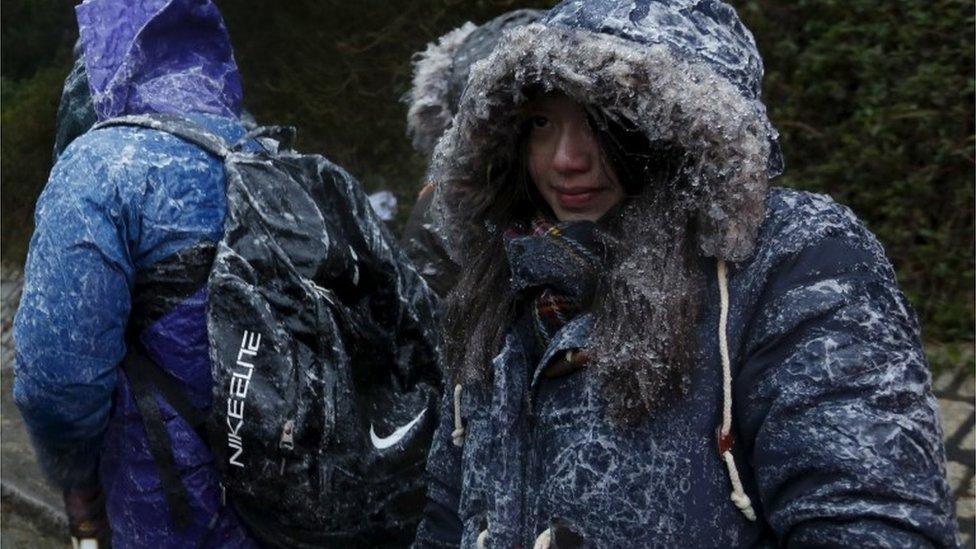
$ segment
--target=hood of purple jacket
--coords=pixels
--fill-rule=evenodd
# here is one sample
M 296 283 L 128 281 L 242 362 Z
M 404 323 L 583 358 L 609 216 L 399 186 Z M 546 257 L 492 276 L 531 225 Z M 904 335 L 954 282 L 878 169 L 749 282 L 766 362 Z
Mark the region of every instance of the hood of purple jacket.
M 87 0 L 76 8 L 79 30 L 94 107 L 99 120 L 130 114 L 163 113 L 178 114 L 203 113 L 235 118 L 241 113 L 242 93 L 241 81 L 226 27 L 218 9 L 211 0 Z

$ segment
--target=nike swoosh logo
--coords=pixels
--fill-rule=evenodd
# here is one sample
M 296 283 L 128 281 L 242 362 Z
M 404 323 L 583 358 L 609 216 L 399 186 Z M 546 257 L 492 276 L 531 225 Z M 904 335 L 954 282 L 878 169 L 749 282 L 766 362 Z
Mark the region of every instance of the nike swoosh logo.
M 415 418 L 408 423 L 396 429 L 393 433 L 386 437 L 379 437 L 375 432 L 374 427 L 371 423 L 370 430 L 370 438 L 373 445 L 376 449 L 382 450 L 395 445 L 419 422 L 426 412 L 428 408 L 424 408 Z

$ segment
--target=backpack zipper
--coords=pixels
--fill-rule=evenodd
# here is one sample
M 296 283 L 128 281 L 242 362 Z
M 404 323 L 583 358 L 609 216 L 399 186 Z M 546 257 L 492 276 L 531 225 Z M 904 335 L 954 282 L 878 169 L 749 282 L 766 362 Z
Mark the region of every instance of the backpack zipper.
M 279 448 L 288 451 L 294 450 L 294 420 L 290 420 L 286 421 L 283 427 L 281 437 L 279 443 Z M 281 462 L 279 474 L 283 476 L 287 457 L 283 455 L 281 459 Z

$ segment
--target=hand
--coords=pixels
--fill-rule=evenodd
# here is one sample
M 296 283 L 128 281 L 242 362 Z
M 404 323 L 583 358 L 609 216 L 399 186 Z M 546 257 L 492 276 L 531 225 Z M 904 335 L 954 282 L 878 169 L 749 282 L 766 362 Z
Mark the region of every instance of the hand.
M 105 510 L 105 498 L 100 488 L 92 489 L 77 489 L 65 490 L 63 497 L 73 546 L 85 549 L 106 549 L 110 548 L 111 532 Z

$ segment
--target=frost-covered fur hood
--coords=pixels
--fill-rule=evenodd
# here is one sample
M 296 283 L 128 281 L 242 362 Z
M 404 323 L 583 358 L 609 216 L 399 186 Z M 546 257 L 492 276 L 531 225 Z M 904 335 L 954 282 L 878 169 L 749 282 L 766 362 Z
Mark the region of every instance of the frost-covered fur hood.
M 480 26 L 468 22 L 427 45 L 426 51 L 417 53 L 414 60 L 414 77 L 411 89 L 403 99 L 408 104 L 407 129 L 415 149 L 426 156 L 431 155 L 437 142 L 454 117 L 472 65 L 490 53 L 505 30 L 534 22 L 544 15 L 542 10 L 520 9 L 503 14 Z
M 699 246 L 705 255 L 737 262 L 751 255 L 759 225 L 762 220 L 769 179 L 781 173 L 782 162 L 774 131 L 761 100 L 762 62 L 751 34 L 742 24 L 732 7 L 715 0 L 576 1 L 556 5 L 540 22 L 508 30 L 491 55 L 474 65 L 454 121 L 437 144 L 428 180 L 438 182 L 435 205 L 442 219 L 442 230 L 453 252 L 473 245 L 469 223 L 478 223 L 498 184 L 489 179 L 489 170 L 514 160 L 519 106 L 526 101 L 525 89 L 559 90 L 584 104 L 591 105 L 636 124 L 652 142 L 676 142 L 687 154 L 682 196 L 695 203 L 691 206 L 697 218 Z M 625 222 L 637 224 L 652 208 L 628 207 Z

